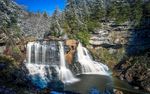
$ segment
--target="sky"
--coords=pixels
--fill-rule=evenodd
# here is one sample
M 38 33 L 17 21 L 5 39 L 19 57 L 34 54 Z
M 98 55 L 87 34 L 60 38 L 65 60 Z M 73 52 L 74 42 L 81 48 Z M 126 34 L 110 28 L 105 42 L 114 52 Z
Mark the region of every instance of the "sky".
M 39 11 L 42 12 L 46 11 L 49 15 L 53 15 L 52 14 L 57 6 L 60 10 L 63 10 L 65 6 L 66 0 L 14 0 L 19 4 L 25 6 L 25 7 L 28 11 L 35 12 Z

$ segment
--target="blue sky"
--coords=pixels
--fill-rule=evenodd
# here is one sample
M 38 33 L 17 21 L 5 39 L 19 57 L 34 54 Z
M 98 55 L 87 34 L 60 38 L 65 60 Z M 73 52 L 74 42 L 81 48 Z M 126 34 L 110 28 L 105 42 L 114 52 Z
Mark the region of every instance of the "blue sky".
M 66 0 L 14 0 L 19 4 L 24 5 L 27 9 L 28 10 L 34 12 L 41 11 L 39 12 L 44 12 L 45 11 L 50 15 L 53 13 L 55 8 L 58 7 L 59 7 L 60 10 L 63 10 L 65 6 Z

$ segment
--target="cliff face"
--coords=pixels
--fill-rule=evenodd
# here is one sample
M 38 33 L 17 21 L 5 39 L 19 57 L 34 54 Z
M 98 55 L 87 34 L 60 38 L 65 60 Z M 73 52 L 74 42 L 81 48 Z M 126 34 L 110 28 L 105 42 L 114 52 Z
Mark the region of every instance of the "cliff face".
M 130 30 L 131 34 L 130 33 L 128 44 L 126 48 L 126 55 L 120 62 L 120 63 L 115 66 L 115 70 L 117 71 L 117 75 L 120 79 L 125 80 L 126 80 L 131 84 L 134 86 L 140 88 L 138 89 L 143 89 L 150 92 L 150 58 L 150 44 L 150 27 L 149 29 L 150 23 L 150 19 L 149 12 L 145 10 L 143 10 L 143 15 L 140 22 L 140 26 L 135 27 L 134 29 Z M 150 4 L 150 3 L 146 3 L 149 4 Z

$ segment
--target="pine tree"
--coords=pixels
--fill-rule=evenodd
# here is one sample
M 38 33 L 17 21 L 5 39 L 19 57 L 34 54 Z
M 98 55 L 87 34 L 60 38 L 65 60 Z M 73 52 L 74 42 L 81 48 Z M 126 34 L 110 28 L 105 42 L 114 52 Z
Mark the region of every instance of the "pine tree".
M 47 12 L 45 11 L 44 10 L 43 16 L 46 18 L 48 18 Z
M 52 35 L 56 37 L 60 37 L 63 33 L 63 29 L 61 27 L 59 22 L 59 18 L 60 12 L 58 8 L 56 8 L 52 16 L 52 18 L 50 30 L 52 31 Z
M 72 34 L 76 34 L 74 33 L 79 32 L 79 25 L 80 21 L 78 17 L 76 8 L 76 4 L 75 0 L 67 0 L 67 5 L 66 6 L 65 13 L 66 21 L 68 25 L 70 27 L 70 31 Z
M 142 17 L 143 13 L 142 14 L 143 10 L 143 7 L 142 9 L 143 3 L 143 1 L 141 0 L 136 0 L 130 3 L 131 12 L 130 17 L 130 21 L 133 22 L 134 25 L 140 24 L 139 23 Z
M 105 14 L 104 6 L 103 5 L 102 0 L 95 0 L 93 10 L 92 8 L 93 11 L 91 17 L 94 21 L 95 20 L 100 21 L 100 19 L 104 18 Z
M 110 21 L 111 20 L 115 20 L 116 23 L 119 24 L 123 23 L 127 21 L 129 21 L 130 11 L 130 6 L 128 2 L 124 1 L 112 1 L 110 6 L 108 7 L 107 11 L 107 15 Z

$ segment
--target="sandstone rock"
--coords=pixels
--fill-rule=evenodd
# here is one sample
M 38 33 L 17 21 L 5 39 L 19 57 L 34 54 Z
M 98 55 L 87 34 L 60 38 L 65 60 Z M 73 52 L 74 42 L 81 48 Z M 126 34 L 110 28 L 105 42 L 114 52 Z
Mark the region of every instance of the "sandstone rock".
M 74 56 L 75 51 L 69 51 L 65 56 L 66 60 L 68 64 L 72 64 Z
M 69 49 L 76 48 L 78 44 L 79 43 L 75 40 L 73 40 L 69 39 L 71 40 L 66 40 L 65 44 L 71 48 Z
M 65 55 L 66 60 L 68 64 L 72 64 L 75 52 L 78 42 L 75 40 L 66 40 L 66 43 L 65 43 L 68 48 L 69 46 L 69 48 L 66 54 Z

